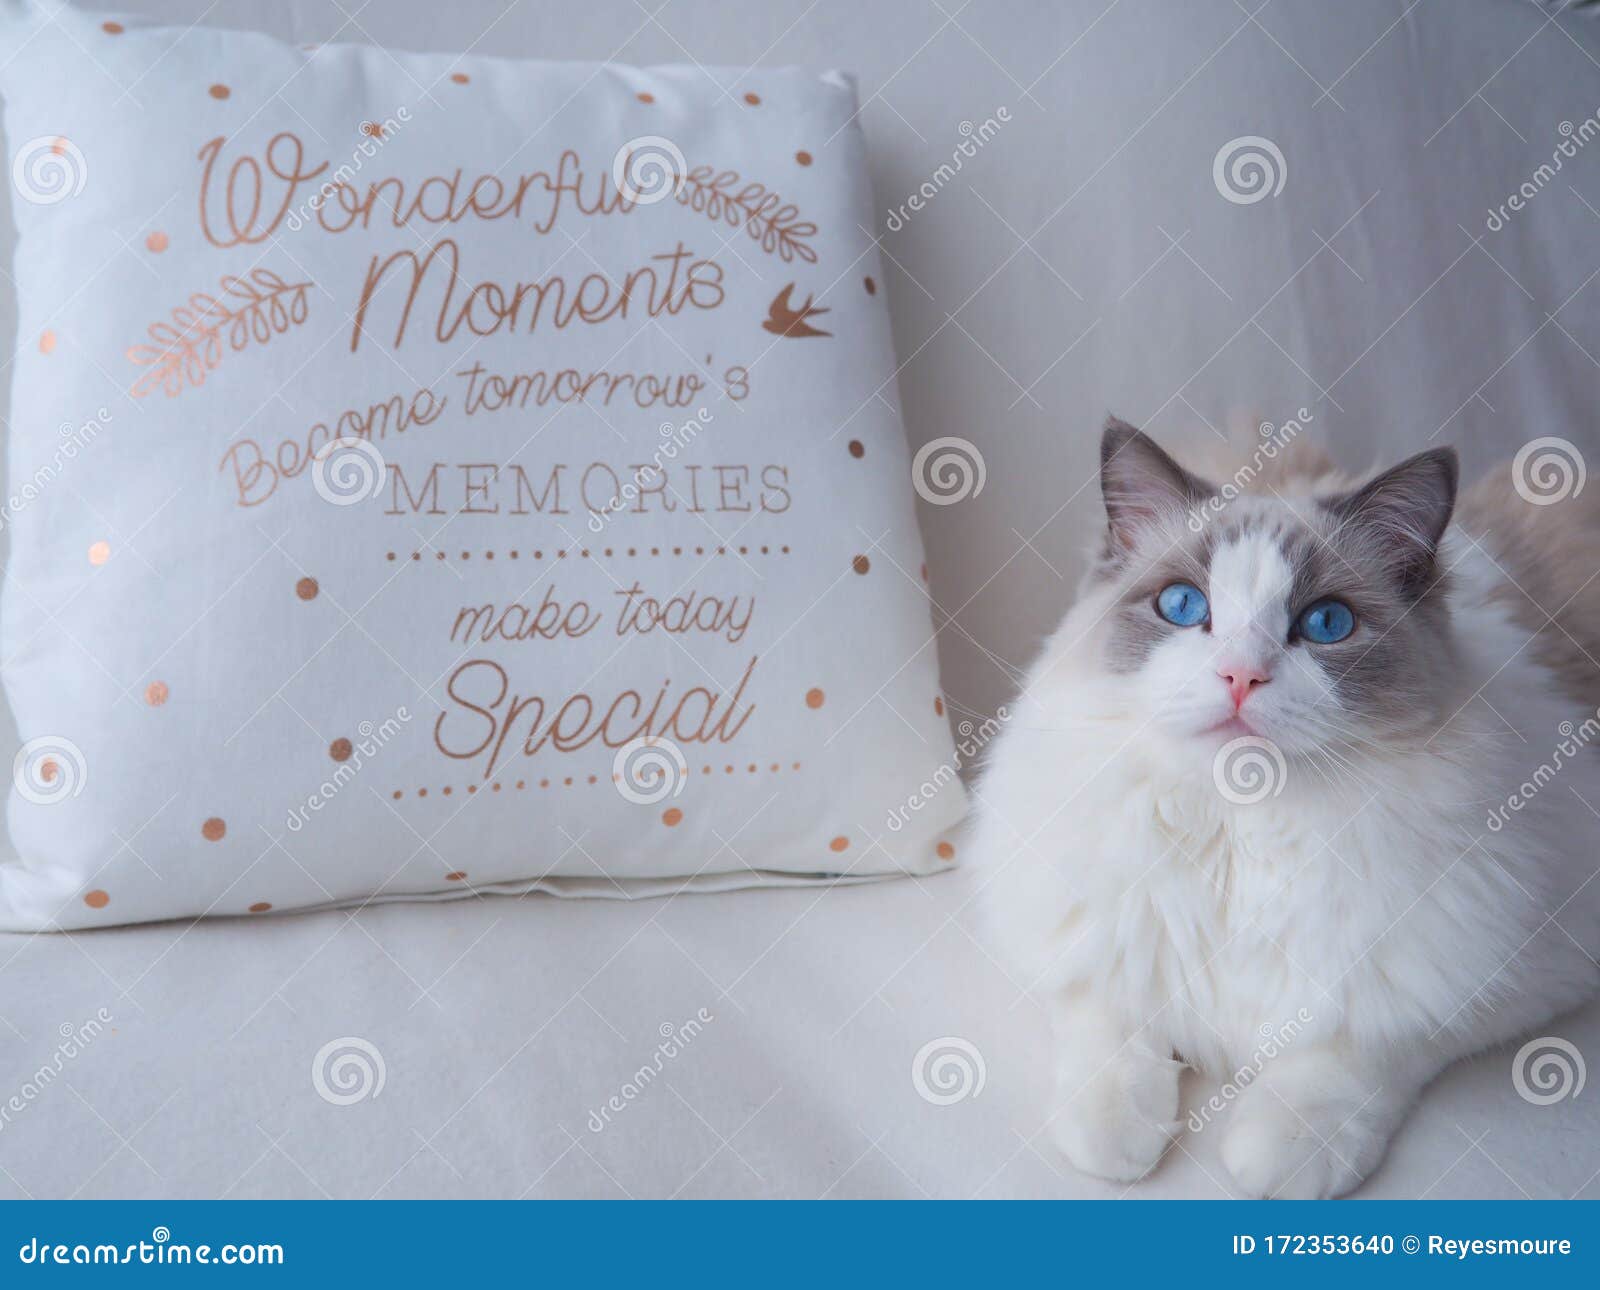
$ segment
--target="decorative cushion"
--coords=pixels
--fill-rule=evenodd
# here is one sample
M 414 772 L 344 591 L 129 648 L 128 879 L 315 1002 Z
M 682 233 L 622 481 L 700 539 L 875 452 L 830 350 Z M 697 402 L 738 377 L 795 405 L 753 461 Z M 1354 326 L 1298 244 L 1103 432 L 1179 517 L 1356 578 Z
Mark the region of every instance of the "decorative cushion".
M 934 872 L 954 859 L 944 835 L 964 810 L 942 701 L 854 88 L 841 73 L 569 64 L 399 53 L 345 44 L 299 49 L 257 35 L 90 16 L 59 5 L 0 0 L 0 37 L 19 328 L 8 423 L 8 555 L 0 614 L 4 684 L 19 737 L 7 823 L 16 854 L 0 867 L 0 927 L 50 928 L 531 889 L 611 895 Z

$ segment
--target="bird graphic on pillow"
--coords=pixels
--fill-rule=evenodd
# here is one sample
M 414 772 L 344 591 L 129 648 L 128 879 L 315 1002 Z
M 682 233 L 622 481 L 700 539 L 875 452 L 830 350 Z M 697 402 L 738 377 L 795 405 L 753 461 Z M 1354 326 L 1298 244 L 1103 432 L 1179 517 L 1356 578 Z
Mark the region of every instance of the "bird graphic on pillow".
M 790 303 L 796 284 L 790 283 L 776 296 L 769 306 L 767 319 L 761 324 L 763 329 L 780 336 L 795 338 L 827 337 L 833 334 L 811 326 L 808 320 L 830 311 L 827 307 L 819 308 L 813 307 L 813 296 L 809 293 L 804 303 L 795 309 Z

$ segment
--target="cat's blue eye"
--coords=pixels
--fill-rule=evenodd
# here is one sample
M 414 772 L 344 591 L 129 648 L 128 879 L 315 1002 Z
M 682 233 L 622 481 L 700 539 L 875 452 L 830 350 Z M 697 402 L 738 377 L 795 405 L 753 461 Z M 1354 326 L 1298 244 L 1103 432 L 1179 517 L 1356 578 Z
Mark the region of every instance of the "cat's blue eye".
M 1177 582 L 1164 587 L 1157 596 L 1156 607 L 1161 616 L 1169 622 L 1180 627 L 1189 627 L 1202 623 L 1208 617 L 1209 607 L 1205 595 L 1192 584 Z
M 1299 635 L 1310 642 L 1320 644 L 1332 644 L 1343 640 L 1351 634 L 1355 625 L 1354 612 L 1343 602 L 1333 598 L 1314 603 L 1301 614 L 1297 626 Z

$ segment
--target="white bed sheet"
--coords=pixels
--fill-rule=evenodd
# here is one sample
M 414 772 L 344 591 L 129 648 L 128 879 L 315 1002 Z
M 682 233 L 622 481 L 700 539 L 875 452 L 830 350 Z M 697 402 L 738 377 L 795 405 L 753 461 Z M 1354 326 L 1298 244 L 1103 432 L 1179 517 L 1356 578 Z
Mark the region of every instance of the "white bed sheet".
M 968 935 L 969 874 L 825 891 L 773 890 L 622 903 L 523 897 L 32 937 L 0 941 L 0 1036 L 7 1093 L 56 1048 L 61 1023 L 78 1026 L 104 1007 L 113 1019 L 0 1133 L 0 1196 L 449 1197 L 1004 1197 L 1227 1196 L 1230 1182 L 1214 1156 L 1222 1120 L 1182 1141 L 1150 1180 L 1131 1189 L 1098 1184 L 1065 1167 L 1043 1132 L 1048 1076 L 1041 1010 Z M 1513 1094 L 1506 1051 L 1453 1070 L 1430 1092 L 1364 1195 L 1596 1197 L 1595 1098 L 1536 1108 Z M 383 1058 L 384 1084 L 378 1095 L 343 1107 L 322 1100 L 312 1081 L 313 1058 L 326 1042 L 349 1035 L 369 1041 Z M 913 1060 L 929 1040 L 963 1038 L 982 1059 L 982 1090 L 946 1106 L 924 1100 L 913 1081 Z M 596 1133 L 590 1118 L 655 1058 L 664 1024 L 678 1028 L 703 1013 L 712 1018 Z M 1591 1011 L 1560 1030 L 1584 1051 L 1600 1051 L 1600 1017 Z
M 1562 133 L 1600 108 L 1598 29 L 1513 0 L 1294 0 L 942 4 L 837 0 L 649 5 L 603 0 L 578 5 L 271 3 L 142 0 L 127 7 L 169 19 L 258 27 L 297 41 L 356 39 L 420 48 L 622 60 L 844 64 L 859 72 L 880 206 L 896 207 L 1002 105 L 1012 119 L 885 244 L 908 430 L 917 444 L 947 434 L 971 438 L 987 458 L 988 487 L 962 505 L 924 509 L 947 692 L 956 711 L 991 712 L 1069 599 L 1084 537 L 1095 520 L 1095 427 L 1108 407 L 1161 433 L 1246 413 L 1277 421 L 1305 405 L 1347 463 L 1453 440 L 1473 473 L 1536 434 L 1562 434 L 1600 461 L 1593 407 L 1600 374 L 1600 142 L 1582 154 L 1499 233 L 1484 216 L 1547 160 Z M 0 1195 L 367 1196 L 1110 1196 L 1124 1193 L 1071 1173 L 1042 1136 L 1048 1090 L 1042 1012 L 970 935 L 971 874 L 861 888 L 709 895 L 627 903 L 502 899 L 0 940 L 0 1105 L 53 1058 L 61 1032 L 107 1009 L 113 1022 L 0 1127 Z M 1590 1094 L 1542 1108 L 1516 1096 L 1509 1050 L 1463 1064 L 1433 1086 L 1365 1196 L 1599 1195 L 1600 1102 Z M 1213 153 L 1245 134 L 1273 137 L 1288 161 L 1282 194 L 1247 207 L 1222 201 L 1210 182 Z M 310 1070 L 321 1045 L 351 1035 L 383 1054 L 382 1094 L 343 1108 L 318 1096 Z M 982 1093 L 943 1107 L 918 1095 L 911 1065 L 924 1044 L 952 1035 L 983 1056 Z M 1223 1196 L 1214 1127 L 1186 1138 L 1135 1196 Z M 600 1133 L 588 1119 L 653 1056 L 665 1025 L 680 1026 L 704 1008 L 713 1018 Z M 1600 1054 L 1600 1009 L 1550 1027 L 1593 1059 Z M 14 347 L 15 306 L 0 281 L 0 350 Z

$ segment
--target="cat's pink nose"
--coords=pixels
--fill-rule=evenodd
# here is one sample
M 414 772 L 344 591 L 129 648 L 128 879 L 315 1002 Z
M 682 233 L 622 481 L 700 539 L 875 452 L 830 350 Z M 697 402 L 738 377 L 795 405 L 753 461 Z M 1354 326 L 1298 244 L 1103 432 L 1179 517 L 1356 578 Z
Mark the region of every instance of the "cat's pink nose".
M 1271 678 L 1267 672 L 1246 664 L 1225 664 L 1218 668 L 1218 675 L 1229 688 L 1236 712 L 1241 708 L 1245 700 L 1255 687 L 1267 683 Z

